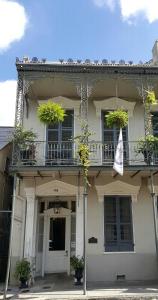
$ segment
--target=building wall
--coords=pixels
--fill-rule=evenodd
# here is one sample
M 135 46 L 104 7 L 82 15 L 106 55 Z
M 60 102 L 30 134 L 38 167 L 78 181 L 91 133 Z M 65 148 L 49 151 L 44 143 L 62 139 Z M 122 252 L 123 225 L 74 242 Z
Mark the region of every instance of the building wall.
M 91 237 L 96 237 L 99 243 L 95 244 L 87 244 L 88 262 L 88 281 L 115 281 L 118 274 L 119 275 L 125 275 L 127 280 L 149 280 L 156 279 L 158 274 L 157 270 L 157 266 L 155 242 L 153 218 L 152 203 L 148 189 L 144 184 L 141 188 L 137 202 L 132 202 L 133 229 L 134 237 L 134 252 L 106 253 L 104 251 L 104 203 L 99 201 L 99 197 L 95 187 L 95 183 L 92 178 L 92 186 L 89 191 L 88 200 L 88 213 L 87 236 L 87 240 Z M 136 103 L 133 113 L 133 116 L 130 116 L 128 129 L 129 133 L 129 141 L 135 141 L 144 135 L 144 112 L 142 104 Z M 32 100 L 29 111 L 29 118 L 24 117 L 24 128 L 31 129 L 37 134 L 37 139 L 40 141 L 46 141 L 46 127 L 37 119 L 37 111 L 38 103 Z M 16 223 L 14 235 L 15 239 L 20 236 L 18 240 L 17 245 L 13 243 L 13 261 L 22 256 L 24 219 L 24 208 L 25 196 L 23 183 L 20 185 L 19 192 L 23 199 L 23 211 L 19 217 L 21 224 Z M 97 115 L 95 106 L 93 101 L 89 99 L 89 116 L 88 114 L 89 129 L 94 133 L 91 140 L 102 141 L 101 120 L 101 114 Z M 51 188 L 45 190 L 47 197 L 53 195 L 53 183 L 52 178 L 48 179 L 37 179 L 37 187 L 52 180 Z M 77 178 L 64 175 L 66 176 L 60 180 L 66 183 L 71 184 L 77 187 Z M 78 135 L 80 128 L 80 123 L 76 114 L 74 130 L 75 128 L 74 136 Z M 42 144 L 39 149 L 38 153 L 39 161 L 44 155 L 45 146 Z M 106 184 L 106 178 L 102 175 L 100 175 L 97 181 L 98 185 Z M 37 255 L 38 265 L 38 271 L 40 274 L 40 268 L 41 256 Z M 108 177 L 110 181 L 114 180 L 109 172 Z M 120 179 L 126 183 L 127 183 L 126 176 Z M 104 104 L 101 109 L 106 111 L 107 107 Z M 128 185 L 126 193 L 130 196 Z M 74 108 L 76 105 L 76 101 L 79 102 L 79 100 L 74 100 Z M 114 181 L 113 186 L 114 192 L 116 187 Z M 129 179 L 129 184 L 132 184 L 132 180 Z M 16 209 L 18 212 L 20 203 Z
M 133 116 L 129 118 L 129 124 L 128 129 L 129 137 L 129 141 L 135 141 L 137 140 L 144 135 L 144 109 L 142 104 L 138 103 L 136 103 L 133 113 Z M 24 114 L 24 127 L 28 129 L 32 129 L 37 135 L 37 140 L 41 141 L 45 141 L 46 139 L 46 126 L 40 122 L 37 116 L 38 101 L 36 101 L 32 100 L 30 106 L 28 118 L 26 118 L 26 114 Z M 88 117 L 89 130 L 93 133 L 91 139 L 97 141 L 102 141 L 102 124 L 101 115 L 97 115 L 96 110 L 95 104 L 94 103 L 95 99 L 91 100 L 90 98 L 89 102 Z M 69 106 L 69 110 L 74 108 L 75 112 L 74 117 L 74 136 L 78 135 L 80 131 L 79 109 L 78 109 L 80 101 L 81 100 L 70 100 L 71 102 Z M 104 110 L 108 109 L 108 106 L 106 106 L 106 103 L 103 103 L 101 109 Z M 63 98 L 63 106 L 64 108 L 64 103 L 66 107 L 66 104 L 67 98 Z M 111 101 L 115 102 L 115 100 Z
M 152 202 L 147 185 L 142 180 L 142 185 L 139 192 L 137 201 L 132 201 L 132 214 L 133 224 L 134 246 L 134 252 L 104 252 L 104 202 L 99 201 L 97 192 L 95 186 L 95 182 L 91 179 L 91 188 L 89 189 L 88 200 L 88 207 L 87 240 L 92 237 L 94 237 L 98 240 L 97 244 L 89 244 L 87 241 L 88 269 L 88 281 L 115 281 L 118 274 L 119 275 L 125 275 L 127 280 L 131 281 L 140 280 L 156 280 L 158 275 L 154 230 L 153 213 Z M 13 256 L 14 266 L 16 260 L 22 255 L 23 239 L 23 225 L 16 221 L 15 232 L 14 231 Z M 53 189 L 56 185 L 52 186 L 55 181 L 51 179 L 38 179 L 37 182 L 36 191 L 40 191 L 37 187 L 43 186 L 46 184 L 45 189 L 47 190 L 47 194 L 50 194 Z M 105 184 L 109 181 L 114 181 L 113 186 L 113 191 L 115 192 L 117 180 L 112 179 L 111 175 L 107 176 L 100 175 L 97 181 L 97 185 Z M 18 211 L 19 220 L 24 220 L 24 199 L 21 198 L 18 202 L 15 210 Z M 66 176 L 61 179 L 58 179 L 61 184 L 61 190 L 62 188 L 62 182 L 71 184 L 77 187 L 77 178 L 69 176 Z M 41 253 L 37 253 L 36 258 L 38 276 L 41 272 L 41 266 L 40 266 L 42 255 Z M 127 185 L 127 190 L 123 192 L 130 196 L 129 190 Z M 127 183 L 127 178 L 124 177 L 120 180 Z M 136 178 L 134 182 L 139 181 L 140 178 Z M 48 188 L 47 183 L 51 186 L 51 190 Z M 42 193 L 46 192 L 42 187 Z M 132 179 L 128 182 L 132 184 Z M 23 206 L 23 214 L 22 211 L 22 204 Z
M 153 214 L 152 201 L 147 189 L 144 187 L 141 191 L 137 202 L 132 202 L 133 231 L 134 241 L 134 252 L 104 252 L 104 203 L 98 202 L 97 195 L 94 187 L 90 190 L 88 204 L 88 238 L 95 237 L 99 240 L 97 244 L 87 244 L 88 260 L 88 281 L 115 281 L 118 274 L 119 275 L 125 275 L 127 280 L 149 280 L 156 279 L 158 274 L 157 269 L 157 263 L 154 231 Z

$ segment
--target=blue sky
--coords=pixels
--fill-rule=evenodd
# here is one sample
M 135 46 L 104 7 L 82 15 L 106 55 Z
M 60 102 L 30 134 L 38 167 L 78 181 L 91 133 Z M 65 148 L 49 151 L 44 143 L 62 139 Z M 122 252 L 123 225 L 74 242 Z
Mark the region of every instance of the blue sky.
M 0 113 L 0 125 L 13 125 L 15 100 L 16 77 L 15 58 L 17 56 L 21 58 L 26 55 L 30 57 L 36 56 L 40 58 L 44 57 L 50 60 L 57 60 L 60 58 L 102 59 L 104 58 L 116 60 L 125 59 L 126 61 L 131 60 L 135 62 L 151 60 L 151 50 L 156 39 L 158 39 L 158 0 L 20 0 L 0 0 L 0 100 L 3 104 Z

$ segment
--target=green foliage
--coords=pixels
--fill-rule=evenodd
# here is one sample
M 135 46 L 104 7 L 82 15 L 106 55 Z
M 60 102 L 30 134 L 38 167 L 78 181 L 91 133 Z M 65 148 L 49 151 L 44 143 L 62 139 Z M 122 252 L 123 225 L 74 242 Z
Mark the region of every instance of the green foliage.
M 86 123 L 82 122 L 81 127 L 81 135 L 75 137 L 75 141 L 76 140 L 78 144 L 78 148 L 77 152 L 80 160 L 81 165 L 83 168 L 83 173 L 85 182 L 90 186 L 88 179 L 88 169 L 90 165 L 90 161 L 89 159 L 90 153 L 90 149 L 88 145 L 88 141 L 89 137 L 93 134 L 88 130 L 88 125 Z
M 31 273 L 31 269 L 30 262 L 25 259 L 21 259 L 23 260 L 18 261 L 16 265 L 15 272 L 15 278 L 19 279 L 18 280 L 22 279 L 27 281 L 29 278 Z
M 90 150 L 88 145 L 86 144 L 80 143 L 78 149 L 78 153 L 80 160 L 80 162 L 83 167 L 84 172 L 84 176 L 86 180 L 86 181 L 89 185 L 88 181 L 87 176 L 88 178 L 88 170 L 90 163 L 89 158 L 89 154 Z
M 74 270 L 80 269 L 84 269 L 84 261 L 83 257 L 80 258 L 74 255 L 74 256 L 71 257 L 70 260 L 71 265 Z
M 144 153 L 146 151 L 151 153 L 157 151 L 158 153 L 158 137 L 156 137 L 152 135 L 147 135 L 146 137 L 142 138 L 138 141 L 137 150 L 138 153 Z
M 29 130 L 25 130 L 22 126 L 17 126 L 15 129 L 14 134 L 13 132 L 13 137 L 12 142 L 13 140 L 14 144 L 22 147 L 25 148 L 30 145 L 33 144 L 36 137 L 36 134 L 32 132 L 34 131 Z
M 128 113 L 122 110 L 123 109 L 117 109 L 119 110 L 109 112 L 105 117 L 106 120 L 105 120 L 108 127 L 111 128 L 114 126 L 121 128 L 123 128 L 127 126 L 128 122 Z
M 65 110 L 62 108 L 60 104 L 55 103 L 51 101 L 49 101 L 46 103 L 40 104 L 37 111 L 38 117 L 42 123 L 46 124 L 46 125 L 59 123 L 64 121 L 65 114 Z
M 149 90 L 146 91 L 147 95 L 146 98 L 147 104 L 152 104 L 150 105 L 155 104 L 156 104 L 155 92 L 153 91 L 147 91 Z

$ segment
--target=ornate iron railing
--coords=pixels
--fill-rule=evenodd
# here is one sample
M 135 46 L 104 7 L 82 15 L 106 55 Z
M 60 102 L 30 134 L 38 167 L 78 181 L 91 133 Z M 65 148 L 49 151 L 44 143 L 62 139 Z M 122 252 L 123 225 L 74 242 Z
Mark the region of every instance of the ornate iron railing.
M 65 165 L 80 165 L 80 162 L 77 150 L 78 148 L 77 143 L 71 141 L 58 143 L 59 142 L 46 142 L 36 141 L 31 143 L 24 147 L 21 145 L 14 145 L 12 161 L 12 166 L 42 166 Z M 139 150 L 139 142 L 123 142 L 123 149 L 124 165 L 153 165 L 158 164 L 158 149 L 157 145 L 153 143 L 152 147 L 144 144 L 144 150 L 142 151 Z M 114 162 L 115 155 L 117 147 L 117 142 L 107 142 L 105 143 L 93 141 L 94 142 L 89 142 L 90 156 L 90 165 L 103 165 L 112 166 Z

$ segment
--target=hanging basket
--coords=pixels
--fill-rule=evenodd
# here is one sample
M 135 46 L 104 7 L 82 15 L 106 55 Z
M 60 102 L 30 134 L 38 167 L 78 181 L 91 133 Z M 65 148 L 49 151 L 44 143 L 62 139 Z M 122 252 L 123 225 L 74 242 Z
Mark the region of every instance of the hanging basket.
M 123 128 L 127 126 L 128 124 L 128 113 L 120 109 L 121 110 L 112 111 L 108 113 L 109 114 L 105 116 L 105 120 L 108 127 L 111 128 L 114 126 L 118 127 L 119 128 Z
M 42 123 L 46 124 L 46 125 L 59 123 L 64 121 L 65 114 L 65 110 L 62 108 L 60 104 L 55 103 L 51 101 L 49 101 L 46 103 L 40 104 L 37 111 L 38 117 Z
M 155 96 L 155 92 L 153 91 L 145 91 L 147 92 L 146 101 L 148 104 L 152 105 L 157 103 Z

